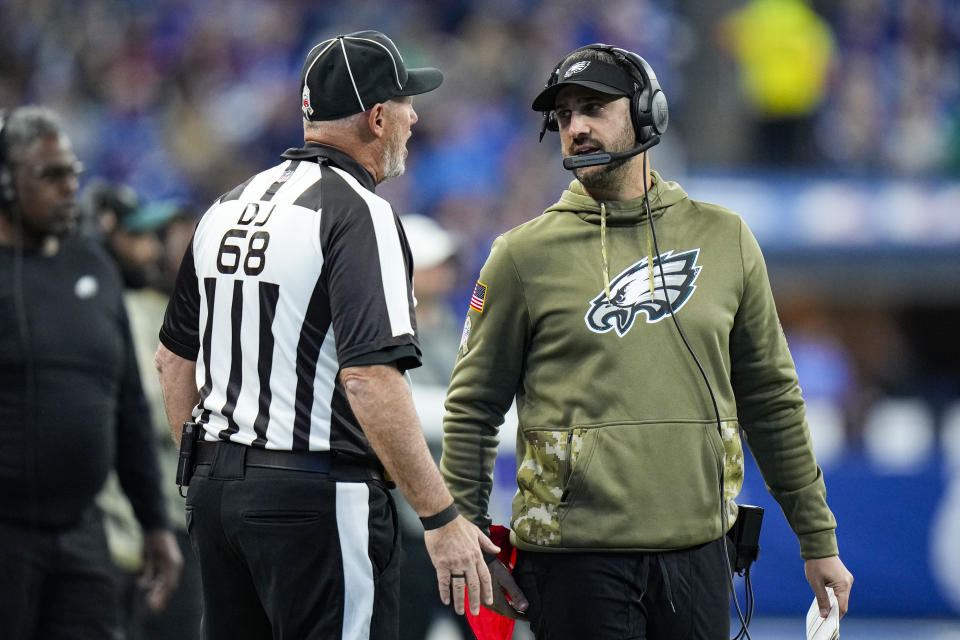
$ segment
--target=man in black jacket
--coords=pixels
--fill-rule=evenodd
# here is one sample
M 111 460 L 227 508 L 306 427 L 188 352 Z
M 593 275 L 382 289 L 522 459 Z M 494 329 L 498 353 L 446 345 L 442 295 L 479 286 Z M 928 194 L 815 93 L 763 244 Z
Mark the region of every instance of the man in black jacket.
M 176 585 L 182 559 L 165 518 L 148 415 L 122 299 L 122 281 L 108 256 L 96 244 L 71 234 L 76 214 L 75 198 L 80 166 L 56 116 L 47 109 L 27 107 L 14 110 L 0 128 L 0 477 L 5 481 L 0 498 L 0 638 L 114 637 L 118 625 L 116 584 L 100 515 L 93 501 L 110 468 L 115 466 L 145 534 L 144 580 L 153 597 L 162 603 Z

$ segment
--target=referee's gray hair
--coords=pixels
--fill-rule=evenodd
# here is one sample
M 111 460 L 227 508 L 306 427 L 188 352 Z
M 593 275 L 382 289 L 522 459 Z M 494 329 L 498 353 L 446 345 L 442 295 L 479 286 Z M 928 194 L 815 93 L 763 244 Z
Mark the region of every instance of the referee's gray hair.
M 2 153 L 6 161 L 14 160 L 22 151 L 36 140 L 49 137 L 59 137 L 65 135 L 61 119 L 54 111 L 46 107 L 34 106 L 27 106 L 14 109 L 6 114 L 2 138 L 4 147 Z
M 357 126 L 362 120 L 366 118 L 366 112 L 361 112 L 356 114 L 333 120 L 311 121 L 304 118 L 303 123 L 305 132 L 320 134 L 334 131 L 345 132 Z

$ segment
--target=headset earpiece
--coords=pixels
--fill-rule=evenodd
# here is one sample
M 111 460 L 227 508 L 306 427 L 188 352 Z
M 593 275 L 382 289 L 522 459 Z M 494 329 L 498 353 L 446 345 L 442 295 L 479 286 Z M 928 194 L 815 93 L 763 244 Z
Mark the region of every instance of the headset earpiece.
M 638 143 L 644 143 L 656 135 L 661 135 L 666 131 L 669 121 L 668 105 L 665 95 L 661 89 L 655 73 L 650 65 L 638 54 L 622 49 L 611 46 L 608 50 L 623 57 L 636 69 L 642 80 L 642 87 L 633 97 L 631 101 L 631 115 Z

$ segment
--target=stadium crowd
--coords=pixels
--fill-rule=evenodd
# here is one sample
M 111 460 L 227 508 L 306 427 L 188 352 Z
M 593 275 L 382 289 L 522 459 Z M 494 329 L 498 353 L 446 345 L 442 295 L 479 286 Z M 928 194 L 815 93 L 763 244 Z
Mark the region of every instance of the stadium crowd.
M 448 83 L 437 97 L 417 103 L 425 113 L 406 181 L 391 187 L 399 209 L 431 214 L 488 245 L 488 235 L 528 218 L 543 205 L 535 199 L 545 184 L 566 178 L 547 159 L 550 153 L 533 143 L 539 122 L 529 109 L 530 87 L 541 85 L 540 69 L 550 68 L 559 54 L 584 41 L 614 42 L 644 55 L 655 69 L 670 99 L 675 152 L 693 166 L 704 161 L 696 149 L 713 131 L 695 124 L 712 118 L 695 94 L 737 91 L 736 66 L 748 64 L 739 56 L 726 60 L 727 72 L 711 87 L 684 85 L 684 77 L 722 48 L 713 34 L 724 13 L 695 11 L 684 1 L 613 0 L 598 10 L 584 2 L 528 0 L 408 0 L 385 7 L 382 2 L 218 2 L 104 0 L 0 2 L 0 105 L 43 103 L 62 113 L 89 175 L 133 185 L 147 200 L 175 196 L 207 201 L 297 140 L 298 131 L 286 116 L 299 99 L 290 88 L 303 55 L 318 33 L 376 23 L 418 57 L 443 60 Z M 960 171 L 958 100 L 960 93 L 960 7 L 947 0 L 847 0 L 813 3 L 827 25 L 830 65 L 823 77 L 822 100 L 810 104 L 818 147 L 809 162 L 831 161 L 846 168 L 932 173 Z M 758 2 L 714 4 L 739 13 L 771 4 L 779 16 L 796 0 L 765 0 Z M 725 151 L 726 162 L 751 163 L 749 139 Z M 735 120 L 756 117 L 755 103 L 747 96 L 736 103 Z M 746 31 L 772 28 L 762 11 L 755 11 Z

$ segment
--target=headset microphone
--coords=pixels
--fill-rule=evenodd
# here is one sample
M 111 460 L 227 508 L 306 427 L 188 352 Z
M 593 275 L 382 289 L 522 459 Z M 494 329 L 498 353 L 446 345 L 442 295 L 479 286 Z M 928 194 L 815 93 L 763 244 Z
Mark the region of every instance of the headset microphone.
M 580 155 L 574 155 L 563 157 L 563 167 L 568 170 L 573 170 L 586 167 L 608 164 L 612 162 L 626 159 L 644 152 L 660 142 L 660 135 L 653 135 L 651 138 L 642 144 L 625 152 L 613 153 L 595 153 Z

